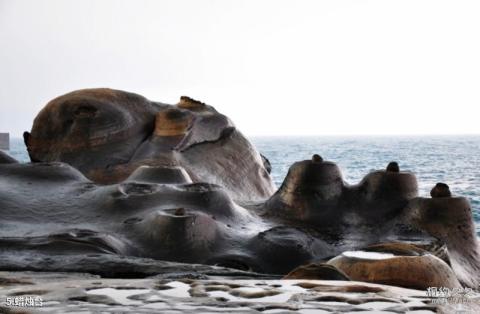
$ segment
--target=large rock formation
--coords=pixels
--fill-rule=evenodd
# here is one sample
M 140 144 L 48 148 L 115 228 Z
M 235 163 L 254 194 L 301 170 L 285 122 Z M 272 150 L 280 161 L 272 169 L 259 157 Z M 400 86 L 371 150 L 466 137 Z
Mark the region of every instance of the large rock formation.
M 282 217 L 289 220 L 297 220 L 309 224 L 327 226 L 351 226 L 375 223 L 379 224 L 385 221 L 392 221 L 393 217 L 399 216 L 409 201 L 418 196 L 418 192 L 416 178 L 412 173 L 399 171 L 398 164 L 394 171 L 390 170 L 392 163 L 387 166 L 387 170 L 374 171 L 366 176 L 359 184 L 351 186 L 344 182 L 339 168 L 335 163 L 323 160 L 320 156 L 314 155 L 311 160 L 300 161 L 292 165 L 283 183 L 277 192 L 266 202 L 265 206 L 268 215 Z M 383 224 L 384 228 L 389 228 L 388 224 Z
M 416 177 L 411 173 L 401 171 L 398 163 L 390 163 L 386 169 L 371 172 L 357 185 L 346 184 L 337 165 L 318 156 L 293 164 L 279 190 L 272 195 L 273 187 L 268 172 L 268 160 L 260 155 L 227 118 L 205 104 L 183 97 L 178 105 L 174 106 L 151 102 L 138 95 L 106 89 L 73 92 L 51 101 L 35 119 L 31 134 L 26 133 L 25 139 L 33 164 L 0 163 L 0 269 L 42 270 L 54 265 L 56 270 L 100 272 L 99 268 L 92 268 L 91 258 L 118 262 L 119 257 L 128 256 L 120 274 L 140 276 L 143 258 L 189 263 L 209 264 L 265 273 L 286 274 L 296 267 L 314 262 L 326 262 L 346 251 L 362 250 L 374 244 L 396 241 L 423 247 L 446 262 L 426 253 L 405 263 L 389 258 L 373 269 L 406 266 L 420 270 L 433 263 L 442 271 L 432 273 L 430 283 L 446 283 L 454 288 L 458 282 L 474 288 L 480 281 L 480 253 L 468 200 L 452 196 L 445 185 L 437 185 L 430 198 L 418 197 Z M 326 274 L 309 266 L 296 274 Z M 410 286 L 391 276 L 382 282 Z M 337 264 L 350 277 L 359 278 L 354 271 Z M 439 278 L 451 268 L 456 277 Z M 391 246 L 375 246 L 379 252 L 391 250 Z M 62 255 L 69 263 L 51 263 Z
M 25 132 L 24 137 L 31 160 L 35 162 L 50 162 L 55 161 L 66 162 L 79 170 L 88 178 L 96 183 L 109 184 L 122 182 L 138 167 L 144 165 L 170 167 L 181 166 L 188 174 L 193 182 L 207 182 L 222 185 L 236 200 L 261 200 L 269 197 L 274 191 L 274 186 L 260 155 L 227 117 L 219 113 L 212 107 L 187 97 L 182 97 L 177 105 L 169 105 L 150 101 L 140 95 L 112 89 L 86 89 L 69 93 L 50 101 L 35 119 L 31 132 Z
M 209 183 L 191 183 L 185 172 L 177 168 L 140 168 L 122 183 L 110 185 L 98 185 L 84 177 L 82 173 L 65 163 L 32 163 L 28 164 L 10 164 L 0 165 L 0 213 L 1 221 L 0 240 L 4 264 L 0 261 L 0 268 L 14 264 L 25 264 L 7 262 L 9 254 L 16 257 L 23 256 L 30 261 L 31 267 L 37 267 L 31 257 L 44 254 L 52 256 L 60 254 L 102 254 L 134 256 L 181 262 L 218 265 L 270 273 L 284 273 L 316 256 L 328 256 L 332 254 L 330 245 L 300 229 L 282 226 L 263 219 L 252 210 L 237 205 L 222 186 Z M 157 178 L 157 183 L 149 183 L 152 172 L 163 175 Z M 276 253 L 277 259 L 268 254 L 273 249 Z M 78 271 L 82 270 L 83 264 L 77 263 Z

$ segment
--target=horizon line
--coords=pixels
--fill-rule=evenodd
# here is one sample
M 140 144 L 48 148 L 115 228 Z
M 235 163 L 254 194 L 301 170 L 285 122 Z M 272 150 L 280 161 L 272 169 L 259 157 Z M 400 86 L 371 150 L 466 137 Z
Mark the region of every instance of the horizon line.
M 392 137 L 390 136 L 397 137 L 421 137 L 436 136 L 440 137 L 457 136 L 480 136 L 480 133 L 412 133 L 408 133 L 400 134 L 402 133 L 388 134 L 342 134 L 288 134 L 290 135 L 284 134 L 243 134 L 247 137 Z
M 421 133 L 403 134 L 399 133 L 395 134 L 250 134 L 242 133 L 245 137 L 249 138 L 254 137 L 281 137 L 285 138 L 304 137 L 459 137 L 457 136 L 473 137 L 480 136 L 480 133 L 450 133 L 452 134 L 440 133 L 437 134 L 433 133 Z M 7 132 L 0 132 L 1 133 L 6 133 L 10 134 L 10 139 L 19 139 L 23 140 L 22 136 L 15 135 L 15 136 Z

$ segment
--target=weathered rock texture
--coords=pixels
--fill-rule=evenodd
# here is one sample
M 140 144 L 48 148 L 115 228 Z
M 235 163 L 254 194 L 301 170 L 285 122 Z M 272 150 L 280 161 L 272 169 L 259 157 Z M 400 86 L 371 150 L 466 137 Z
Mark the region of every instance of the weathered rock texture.
M 222 185 L 233 198 L 244 200 L 260 200 L 268 197 L 274 192 L 274 186 L 260 155 L 227 117 L 219 113 L 212 107 L 187 97 L 182 97 L 178 105 L 169 105 L 150 101 L 140 95 L 112 89 L 86 89 L 69 93 L 50 101 L 35 119 L 31 132 L 25 132 L 24 137 L 31 160 L 35 162 L 65 162 L 76 168 L 92 181 L 102 184 L 122 183 L 137 167 L 144 165 L 170 167 L 180 166 L 187 172 L 193 182 L 208 182 Z
M 469 202 L 463 197 L 452 197 L 446 185 L 437 185 L 430 198 L 419 198 L 414 174 L 402 171 L 397 163 L 391 162 L 386 169 L 371 172 L 357 185 L 346 184 L 337 165 L 318 156 L 293 164 L 281 187 L 275 194 L 268 172 L 269 164 L 227 118 L 209 106 L 184 96 L 176 106 L 151 102 L 139 95 L 107 89 L 77 91 L 54 99 L 37 115 L 31 132 L 24 135 L 33 164 L 0 163 L 0 269 L 17 270 L 34 270 L 81 271 L 104 274 L 104 267 L 94 267 L 93 257 L 108 266 L 118 263 L 123 267 L 112 268 L 110 276 L 144 276 L 144 258 L 177 262 L 215 265 L 270 274 L 287 274 L 298 266 L 328 261 L 346 251 L 361 250 L 376 243 L 405 242 L 427 249 L 441 259 L 425 253 L 400 264 L 391 259 L 369 269 L 408 267 L 422 272 L 428 262 L 441 270 L 428 276 L 431 283 L 447 282 L 452 288 L 459 283 L 475 288 L 480 282 L 480 255 Z M 417 283 L 402 281 L 392 272 L 377 281 L 400 285 L 418 287 Z M 400 245 L 376 246 L 376 250 L 411 250 Z M 451 268 L 455 277 L 441 278 Z M 350 277 L 356 273 L 344 267 L 344 272 Z
M 0 272 L 0 279 L 5 285 L 0 284 L 0 294 L 12 298 L 20 296 L 36 296 L 42 299 L 42 308 L 8 307 L 0 304 L 0 313 L 17 313 L 26 311 L 61 314 L 68 313 L 172 313 L 190 313 L 194 314 L 207 313 L 279 313 L 300 314 L 313 313 L 317 314 L 328 313 L 420 313 L 424 314 L 437 313 L 453 313 L 461 309 L 462 313 L 477 313 L 480 309 L 480 295 L 471 293 L 465 304 L 439 303 L 433 298 L 428 298 L 423 291 L 360 282 L 287 280 L 264 280 L 199 279 L 161 279 L 153 277 L 142 279 L 108 279 L 86 274 L 10 272 Z
M 334 266 L 347 274 L 353 280 L 386 284 L 413 288 L 421 290 L 425 290 L 431 287 L 446 287 L 450 289 L 460 288 L 461 286 L 450 267 L 442 260 L 430 254 L 424 254 L 416 256 L 394 256 L 382 259 L 373 259 L 348 256 L 343 254 L 329 261 L 330 265 Z

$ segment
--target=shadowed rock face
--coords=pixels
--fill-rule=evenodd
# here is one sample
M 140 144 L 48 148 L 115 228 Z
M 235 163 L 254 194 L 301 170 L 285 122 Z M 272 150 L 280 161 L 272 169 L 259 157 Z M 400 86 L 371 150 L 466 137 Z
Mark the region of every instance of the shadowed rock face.
M 127 255 L 121 272 L 134 276 L 142 266 L 135 258 L 149 258 L 169 261 L 215 265 L 266 273 L 286 274 L 299 266 L 328 261 L 346 251 L 369 249 L 381 252 L 408 252 L 419 259 L 409 259 L 409 263 L 397 264 L 385 259 L 381 266 L 387 268 L 407 265 L 420 271 L 431 262 L 443 269 L 451 269 L 448 264 L 406 244 L 386 245 L 380 243 L 406 241 L 423 247 L 438 242 L 446 247 L 446 260 L 457 277 L 447 282 L 455 287 L 455 280 L 472 287 L 479 284 L 480 254 L 468 200 L 452 196 L 445 183 L 437 185 L 432 192 L 433 198 L 418 198 L 416 177 L 411 173 L 401 171 L 398 163 L 392 162 L 385 169 L 368 173 L 356 186 L 346 184 L 337 165 L 317 155 L 292 165 L 280 189 L 274 193 L 268 172 L 269 164 L 235 128 L 229 119 L 204 104 L 183 96 L 176 106 L 151 102 L 138 95 L 106 89 L 77 91 L 54 99 L 37 116 L 31 134 L 26 133 L 25 138 L 32 161 L 42 161 L 28 164 L 0 163 L 0 269 L 47 269 L 59 255 L 68 256 L 69 265 L 56 264 L 57 270 L 102 272 L 82 257 L 100 256 L 106 266 Z M 301 274 L 331 274 L 327 265 L 320 272 L 311 265 L 303 267 Z M 381 281 L 399 285 L 416 286 L 391 276 Z M 432 282 L 442 282 L 441 271 L 432 273 Z M 350 268 L 335 265 L 351 277 Z M 269 200 L 258 202 L 272 194 Z
M 212 107 L 184 96 L 176 106 L 152 102 L 137 94 L 108 89 L 85 89 L 66 94 L 49 102 L 36 118 L 31 131 L 24 134 L 25 141 L 31 160 L 35 162 L 46 162 L 59 161 L 68 163 L 79 170 L 92 181 L 103 184 L 121 183 L 136 169 L 143 165 L 173 167 L 181 165 L 193 182 L 208 182 L 222 185 L 235 199 L 246 200 L 259 200 L 267 198 L 274 192 L 274 186 L 261 157 L 227 117 L 219 113 Z
M 135 276 L 142 262 L 135 262 L 135 257 L 190 263 L 208 264 L 267 273 L 286 274 L 296 267 L 314 261 L 326 261 L 344 251 L 361 249 L 370 244 L 405 239 L 422 244 L 434 240 L 424 233 L 407 228 L 408 224 L 422 226 L 425 231 L 444 240 L 449 246 L 451 240 L 465 235 L 461 229 L 456 236 L 449 236 L 447 223 L 413 213 L 429 211 L 429 201 L 439 202 L 435 208 L 451 208 L 451 198 L 426 199 L 414 198 L 396 215 L 382 221 L 390 228 L 380 228 L 359 213 L 354 225 L 348 223 L 347 218 L 360 208 L 338 207 L 337 218 L 330 227 L 316 221 L 299 221 L 287 216 L 270 216 L 272 199 L 251 209 L 236 204 L 221 186 L 205 183 L 192 183 L 181 168 L 165 168 L 143 167 L 138 169 L 123 183 L 106 186 L 93 183 L 72 167 L 63 163 L 34 163 L 30 164 L 0 164 L 0 211 L 2 227 L 0 231 L 0 269 L 47 269 L 45 261 L 38 256 L 57 259 L 61 255 L 69 256 L 68 271 L 97 271 L 82 257 L 100 255 L 105 263 L 116 260 L 117 256 L 131 256 L 127 264 L 122 266 L 122 272 Z M 462 274 L 478 265 L 471 255 L 476 239 L 471 237 L 470 241 L 462 242 L 464 249 L 448 250 L 453 269 L 462 283 L 470 285 L 476 282 L 473 275 L 468 282 Z M 368 250 L 382 252 L 424 252 L 414 247 L 379 245 Z M 310 275 L 319 271 L 307 267 Z M 57 263 L 60 272 L 63 266 Z M 157 182 L 151 183 L 153 177 Z
M 14 163 L 18 163 L 18 161 L 1 150 L 0 151 L 0 164 Z
M 419 198 L 411 200 L 406 210 L 409 220 L 420 229 L 424 230 L 433 236 L 439 239 L 446 244 L 449 260 L 452 268 L 462 284 L 471 287 L 478 287 L 480 284 L 480 245 L 475 230 L 471 209 L 468 200 L 462 197 L 454 197 L 444 196 L 445 194 L 449 195 L 450 193 L 447 186 L 448 191 L 441 196 L 428 199 Z M 439 184 L 433 189 L 436 190 Z
M 0 164 L 0 206 L 1 224 L 0 237 L 1 255 L 25 256 L 28 260 L 40 254 L 55 256 L 61 254 L 71 255 L 90 254 L 124 255 L 190 263 L 198 263 L 225 266 L 246 270 L 269 272 L 286 272 L 301 263 L 312 259 L 314 255 L 332 255 L 330 246 L 300 230 L 279 226 L 275 228 L 276 224 L 265 220 L 253 212 L 234 203 L 225 189 L 217 185 L 206 183 L 189 183 L 184 171 L 174 168 L 161 169 L 141 168 L 123 183 L 105 186 L 96 184 L 84 177 L 79 171 L 64 163 Z M 279 261 L 263 253 L 264 249 L 274 249 L 279 256 L 293 256 L 289 260 Z M 144 183 L 149 180 L 150 171 L 166 174 L 161 183 Z M 40 267 L 32 261 L 32 267 Z M 78 271 L 84 266 L 78 263 Z M 297 256 L 291 253 L 302 253 Z
M 309 227 L 323 227 L 323 234 L 327 230 L 337 236 L 340 232 L 343 241 L 356 243 L 357 247 L 387 240 L 391 237 L 398 237 L 404 240 L 413 240 L 419 236 L 418 230 L 440 240 L 447 248 L 447 256 L 440 256 L 449 262 L 459 281 L 464 285 L 475 287 L 480 284 L 480 250 L 469 201 L 462 197 L 452 197 L 448 185 L 439 182 L 432 190 L 430 199 L 418 197 L 416 177 L 411 173 L 401 172 L 397 163 L 390 163 L 385 171 L 375 171 L 368 174 L 359 184 L 351 186 L 344 183 L 338 167 L 333 163 L 323 160 L 318 154 L 311 159 L 295 163 L 290 169 L 284 182 L 280 188 L 264 205 L 265 217 L 277 218 L 287 223 L 296 222 Z

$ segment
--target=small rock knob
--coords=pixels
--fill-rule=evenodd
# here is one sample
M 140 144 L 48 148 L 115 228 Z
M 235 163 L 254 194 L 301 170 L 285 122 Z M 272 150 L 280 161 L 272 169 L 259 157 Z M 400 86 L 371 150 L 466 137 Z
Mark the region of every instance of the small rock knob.
M 447 197 L 451 197 L 451 193 L 448 185 L 444 183 L 437 183 L 433 188 L 430 193 L 430 194 L 432 198 Z
M 319 155 L 318 154 L 314 154 L 312 157 L 312 162 L 317 163 L 319 163 L 323 161 L 323 158 Z
M 387 166 L 386 171 L 389 172 L 398 172 L 396 173 L 400 172 L 400 169 L 398 163 L 394 161 L 390 162 Z
M 174 214 L 176 216 L 184 216 L 185 214 L 185 209 L 181 207 L 180 208 L 176 208 Z
M 189 110 L 194 111 L 202 111 L 206 109 L 207 107 L 205 103 L 199 101 L 194 99 L 187 96 L 180 96 L 180 102 L 176 105 L 180 108 Z

